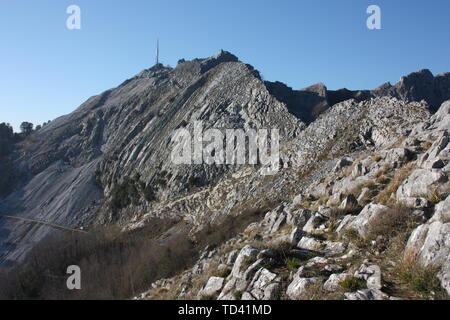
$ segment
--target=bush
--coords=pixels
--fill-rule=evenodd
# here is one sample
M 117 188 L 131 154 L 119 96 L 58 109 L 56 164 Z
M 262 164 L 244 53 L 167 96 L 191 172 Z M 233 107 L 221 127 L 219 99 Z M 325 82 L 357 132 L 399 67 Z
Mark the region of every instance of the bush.
M 354 292 L 360 289 L 365 287 L 365 285 L 366 285 L 364 281 L 355 277 L 350 277 L 352 278 L 348 278 L 338 284 L 346 291 L 349 292 Z
M 302 262 L 296 258 L 286 258 L 284 261 L 284 262 L 288 269 L 290 269 L 292 271 L 297 271 L 300 266 L 301 266 Z

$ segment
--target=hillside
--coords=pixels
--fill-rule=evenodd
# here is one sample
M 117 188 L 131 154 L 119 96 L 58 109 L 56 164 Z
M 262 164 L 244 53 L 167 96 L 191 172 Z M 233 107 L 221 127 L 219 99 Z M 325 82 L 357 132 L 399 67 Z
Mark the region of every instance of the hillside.
M 69 229 L 91 234 L 114 227 L 120 230 L 114 237 L 130 233 L 143 243 L 152 240 L 152 251 L 159 246 L 180 246 L 177 255 L 152 257 L 155 263 L 177 264 L 177 258 L 184 261 L 178 268 L 169 267 L 167 272 L 154 274 L 137 287 L 148 290 L 138 298 L 302 299 L 328 298 L 333 299 L 443 298 L 450 292 L 450 210 L 449 183 L 450 73 L 434 76 L 426 69 L 402 77 L 396 85 L 385 84 L 373 90 L 328 90 L 323 83 L 296 91 L 279 82 L 264 81 L 257 70 L 224 50 L 211 57 L 180 62 L 173 68 L 157 64 L 117 86 L 89 99 L 73 112 L 55 120 L 16 144 L 0 165 L 1 177 L 8 177 L 8 191 L 0 201 L 0 265 L 5 268 L 27 265 L 30 252 L 53 237 L 64 236 Z M 260 161 L 255 164 L 177 164 L 173 162 L 174 131 L 194 132 L 199 121 L 205 131 L 211 128 L 223 133 L 228 129 L 257 130 L 279 130 L 280 158 L 277 170 Z M 132 285 L 124 294 L 138 294 Z M 233 152 L 241 146 L 233 140 Z M 110 243 L 109 233 L 101 241 Z M 87 259 L 84 252 L 75 259 Z

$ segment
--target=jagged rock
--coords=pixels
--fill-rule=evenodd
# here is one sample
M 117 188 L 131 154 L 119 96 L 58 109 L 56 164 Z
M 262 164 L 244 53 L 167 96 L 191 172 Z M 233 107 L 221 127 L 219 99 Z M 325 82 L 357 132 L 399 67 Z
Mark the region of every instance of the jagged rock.
M 353 178 L 357 178 L 357 177 L 365 175 L 367 172 L 368 174 L 368 170 L 362 163 L 358 163 L 353 169 L 351 174 Z
M 310 233 L 314 233 L 314 232 L 325 220 L 323 216 L 319 213 L 315 213 L 317 214 L 312 215 L 306 224 L 304 225 L 303 230 L 305 232 Z
M 288 241 L 288 243 L 293 244 L 291 245 L 297 246 L 297 245 L 302 238 L 302 237 L 306 235 L 306 233 L 299 228 L 297 227 L 295 228 L 294 228 L 289 236 Z
M 296 276 L 294 276 L 294 280 L 290 283 L 287 289 L 286 293 L 291 300 L 298 300 L 302 298 L 302 297 L 312 285 L 316 284 L 320 282 L 320 278 L 303 278 Z
M 339 208 L 345 210 L 347 210 L 355 208 L 358 206 L 358 202 L 354 196 L 355 195 L 349 194 L 351 195 L 347 195 L 340 205 Z
M 347 279 L 351 278 L 352 277 L 351 274 L 347 273 L 342 273 L 340 274 L 334 274 L 330 275 L 330 276 L 324 284 L 324 289 L 328 291 L 335 291 L 340 287 L 340 283 Z
M 286 218 L 286 223 L 293 226 L 300 228 L 303 228 L 308 221 L 311 217 L 313 213 L 309 210 L 305 209 L 297 209 L 299 210 L 289 211 Z
M 259 252 L 259 250 L 248 245 L 243 248 L 242 248 L 237 257 L 234 264 L 231 272 L 231 276 L 235 278 L 243 278 L 245 274 L 248 263 L 255 260 Z
M 224 281 L 224 278 L 220 277 L 210 277 L 206 285 L 200 290 L 199 295 L 202 296 L 206 296 L 211 297 L 217 295 L 222 289 Z
M 344 168 L 349 166 L 353 164 L 353 160 L 350 158 L 342 158 L 338 160 L 334 168 L 333 169 L 334 173 L 335 172 L 341 171 Z
M 220 249 L 209 247 L 195 264 L 181 276 L 152 282 L 152 289 L 181 290 L 180 297 L 189 297 L 192 281 L 215 263 L 219 263 L 218 271 L 232 270 L 228 278 L 211 277 L 198 295 L 215 297 L 220 292 L 219 299 L 274 299 L 281 288 L 279 276 L 265 268 L 278 256 L 273 250 L 259 250 L 249 246 L 225 254 L 226 250 L 247 244 L 254 240 L 288 242 L 301 248 L 287 252 L 289 256 L 309 261 L 298 270 L 287 290 L 290 298 L 299 299 L 311 285 L 320 283 L 321 279 L 310 276 L 333 273 L 325 283 L 326 291 L 337 287 L 344 268 L 333 263 L 347 263 L 357 250 L 351 250 L 341 258 L 329 257 L 344 253 L 347 247 L 341 242 L 324 240 L 332 225 L 336 206 L 345 211 L 371 200 L 370 188 L 359 189 L 371 185 L 380 169 L 391 170 L 416 159 L 418 167 L 400 186 L 396 194 L 398 200 L 418 209 L 420 215 L 426 216 L 434 207 L 426 198 L 437 187 L 443 196 L 448 192 L 450 149 L 448 138 L 450 123 L 450 101 L 444 103 L 432 118 L 425 102 L 407 102 L 425 99 L 434 111 L 449 95 L 450 74 L 434 76 L 424 70 L 401 79 L 396 86 L 386 85 L 372 91 L 328 90 L 322 83 L 296 92 L 282 84 L 263 81 L 257 71 L 228 52 L 221 51 L 213 57 L 180 62 L 175 69 L 159 65 L 144 71 L 115 88 L 91 98 L 72 114 L 62 117 L 25 139 L 20 151 L 10 155 L 16 169 L 23 168 L 27 180 L 16 186 L 15 192 L 0 200 L 0 211 L 17 216 L 47 220 L 66 226 L 117 224 L 127 231 L 144 226 L 154 218 L 184 221 L 157 238 L 163 243 L 176 234 L 188 234 L 192 237 L 207 226 L 217 226 L 229 217 L 239 219 L 239 213 L 251 210 L 268 212 L 263 221 L 254 223 Z M 198 120 L 203 121 L 205 129 L 242 129 L 279 128 L 281 139 L 281 169 L 269 177 L 260 177 L 267 167 L 199 164 L 175 166 L 170 157 L 175 143 L 170 139 L 176 129 L 184 128 L 190 132 Z M 415 230 L 408 241 L 407 254 L 413 254 L 422 264 L 442 266 L 439 277 L 445 290 L 449 290 L 449 197 L 437 205 L 432 219 Z M 48 226 L 36 225 L 31 233 L 27 223 L 2 222 L 0 226 L 0 263 L 20 261 L 33 246 L 50 233 Z M 370 203 L 356 216 L 344 216 L 336 232 L 354 228 L 363 237 L 368 233 L 371 224 L 386 207 Z M 357 274 L 367 281 L 367 289 L 347 294 L 348 299 L 384 299 L 388 296 L 380 291 L 382 284 L 380 267 L 365 265 Z M 327 206 L 314 213 L 299 206 L 314 207 L 328 199 Z M 293 226 L 292 232 L 280 234 L 284 223 Z M 421 142 L 435 141 L 424 154 Z M 5 171 L 3 160 L 0 164 L 0 183 Z M 342 175 L 350 165 L 354 165 L 351 175 Z M 293 194 L 297 195 L 291 204 L 284 204 Z M 284 203 L 274 209 L 272 203 Z M 17 248 L 9 246 L 19 241 Z M 360 194 L 357 202 L 353 195 Z
M 247 301 L 256 300 L 254 296 L 250 293 L 248 292 L 244 292 L 241 297 L 241 300 Z
M 237 279 L 235 278 L 231 278 L 225 285 L 222 290 L 217 300 L 236 300 L 236 297 L 234 293 L 234 289 L 236 285 Z
M 360 195 L 359 195 L 357 200 L 358 204 L 362 204 L 367 200 L 369 200 L 370 193 L 370 189 L 366 187 L 362 188 Z
M 298 194 L 300 195 L 295 196 L 292 202 L 293 207 L 301 205 L 304 199 L 304 196 L 302 194 Z
M 333 273 L 338 273 L 344 269 L 345 268 L 341 265 L 335 264 L 328 264 L 330 265 L 326 265 L 324 268 L 325 271 Z
M 389 299 L 389 296 L 381 291 L 376 289 L 362 289 L 352 293 L 346 293 L 344 294 L 347 300 L 385 300 Z
M 232 265 L 234 264 L 236 260 L 239 255 L 240 251 L 238 250 L 232 250 L 228 255 L 226 263 L 228 265 Z
M 285 223 L 286 223 L 287 214 L 284 210 L 284 206 L 279 206 L 274 210 L 266 214 L 265 218 L 264 218 L 263 222 L 267 227 L 267 232 L 270 233 L 274 233 L 278 231 L 281 226 Z
M 249 286 L 249 289 L 253 297 L 258 300 L 269 300 L 273 298 L 276 294 L 276 290 L 279 288 L 279 284 L 274 282 L 281 280 L 277 275 L 264 268 L 257 271 L 252 281 Z
M 390 165 L 391 167 L 396 168 L 400 167 L 407 162 L 413 159 L 414 155 L 414 154 L 411 150 L 404 148 L 392 148 L 394 149 L 384 150 L 380 152 L 380 156 L 383 158 L 383 162 Z
M 350 229 L 350 227 L 353 221 L 355 221 L 357 217 L 352 215 L 346 215 L 339 224 L 335 231 L 339 234 L 340 234 L 344 231 Z
M 325 241 L 324 243 L 325 247 L 323 250 L 325 256 L 335 256 L 344 253 L 346 249 L 346 245 L 344 243 L 335 241 Z
M 443 289 L 444 288 L 449 296 L 450 296 L 450 256 L 448 256 L 441 269 L 439 273 L 438 272 L 438 277 L 441 281 L 441 285 Z
M 434 221 L 438 221 L 443 223 L 447 223 L 450 222 L 450 194 L 445 200 L 438 203 L 435 207 L 435 212 L 430 221 L 432 222 Z
M 367 281 L 367 288 L 371 289 L 380 290 L 382 289 L 382 281 L 381 270 L 379 266 L 375 265 L 370 265 L 362 264 L 359 269 L 355 274 L 355 278 L 356 277 L 363 279 Z
M 444 173 L 439 170 L 433 169 L 415 169 L 402 185 L 398 189 L 396 195 L 399 202 L 408 201 L 408 198 L 418 198 L 429 194 L 433 187 L 437 187 L 441 184 L 447 182 L 448 178 Z
M 302 237 L 300 241 L 298 242 L 297 246 L 302 249 L 308 249 L 306 250 L 316 251 L 322 248 L 324 246 L 323 245 L 322 241 L 316 239 L 311 237 Z
M 405 251 L 405 258 L 416 258 L 422 265 L 427 266 L 431 265 L 438 266 L 442 266 L 445 262 L 450 253 L 450 223 L 444 223 L 437 221 L 435 221 L 429 224 L 424 224 L 415 229 L 412 233 L 408 241 Z
M 310 267 L 308 268 L 313 267 L 317 265 L 321 265 L 329 263 L 329 259 L 328 259 L 324 257 L 317 256 L 308 260 L 307 264 L 304 266 Z
M 344 230 L 350 229 L 354 229 L 358 232 L 361 237 L 366 238 L 370 231 L 370 224 L 374 221 L 389 208 L 383 205 L 377 204 L 373 204 L 371 203 L 364 207 L 358 216 L 349 218 L 343 220 L 337 229 L 338 232 L 342 232 Z

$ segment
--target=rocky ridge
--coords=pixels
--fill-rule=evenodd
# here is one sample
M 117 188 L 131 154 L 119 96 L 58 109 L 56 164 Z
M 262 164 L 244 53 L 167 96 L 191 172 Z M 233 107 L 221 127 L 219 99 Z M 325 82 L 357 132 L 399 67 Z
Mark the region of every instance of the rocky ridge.
M 125 230 L 137 229 L 150 223 L 153 218 L 180 220 L 190 226 L 192 240 L 207 227 L 220 234 L 221 225 L 231 219 L 238 221 L 249 212 L 258 218 L 237 235 L 206 248 L 194 267 L 171 279 L 158 280 L 142 297 L 149 298 L 289 299 L 322 298 L 370 299 L 430 297 L 439 298 L 442 292 L 435 288 L 418 292 L 407 285 L 413 269 L 425 273 L 421 268 L 437 272 L 429 277 L 439 280 L 439 288 L 448 291 L 448 206 L 449 102 L 444 103 L 434 115 L 438 105 L 449 97 L 448 73 L 433 77 L 425 70 L 406 76 L 395 86 L 385 85 L 373 91 L 329 91 L 322 83 L 295 92 L 281 83 L 264 82 L 257 71 L 228 52 L 222 51 L 210 58 L 179 62 L 175 69 L 158 65 L 142 72 L 113 89 L 91 98 L 71 114 L 57 119 L 33 134 L 8 159 L 25 178 L 18 183 L 14 192 L 0 201 L 0 212 L 18 217 L 32 218 L 74 228 L 116 224 Z M 205 165 L 175 165 L 170 161 L 171 135 L 178 128 L 192 129 L 195 121 L 203 121 L 205 128 L 229 129 L 279 128 L 281 136 L 281 170 L 270 176 L 260 174 L 268 168 L 260 165 L 218 166 Z M 33 225 L 2 219 L 0 223 L 0 263 L 6 265 L 21 261 L 35 244 L 54 231 L 43 225 Z

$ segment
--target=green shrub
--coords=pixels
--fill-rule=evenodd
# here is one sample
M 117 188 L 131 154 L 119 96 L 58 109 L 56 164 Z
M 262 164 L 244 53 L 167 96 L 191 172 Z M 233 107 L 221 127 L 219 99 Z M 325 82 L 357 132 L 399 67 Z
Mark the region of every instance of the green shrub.
M 296 271 L 301 265 L 302 264 L 300 260 L 296 258 L 287 258 L 283 260 L 288 269 L 293 270 L 291 271 Z
M 364 281 L 355 277 L 350 277 L 352 278 L 348 278 L 338 284 L 346 291 L 349 292 L 354 292 L 360 289 L 365 287 L 365 285 L 366 285 Z

